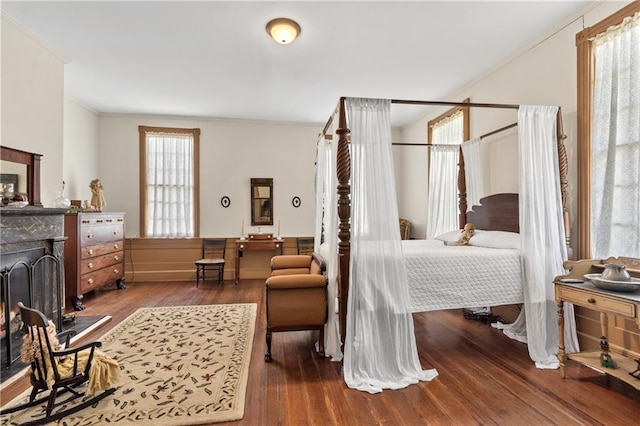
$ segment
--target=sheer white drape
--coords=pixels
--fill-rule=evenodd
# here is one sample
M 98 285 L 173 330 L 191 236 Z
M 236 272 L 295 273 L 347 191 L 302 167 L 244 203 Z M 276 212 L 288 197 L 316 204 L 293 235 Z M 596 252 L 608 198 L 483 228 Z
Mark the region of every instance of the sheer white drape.
M 565 273 L 562 265 L 567 256 L 559 179 L 556 127 L 556 117 L 559 107 L 543 106 L 520 106 L 518 116 L 520 182 L 519 195 L 520 201 L 519 218 L 523 264 L 524 292 L 524 308 L 517 320 L 503 330 L 506 335 L 528 343 L 528 351 L 537 368 L 558 368 L 559 364 L 556 354 L 558 350 L 557 319 L 553 280 L 556 276 Z M 573 308 L 572 304 L 565 304 L 566 347 L 569 352 L 576 352 L 578 348 Z
M 423 380 L 432 380 L 438 373 L 434 370 L 422 371 L 418 356 L 412 316 L 409 309 L 408 291 L 399 232 L 396 194 L 391 145 L 390 100 L 347 98 L 346 103 L 347 117 L 351 134 L 351 180 L 352 208 L 350 282 L 344 355 L 344 377 L 349 387 L 373 393 L 388 389 L 398 389 Z
M 457 166 L 459 158 L 459 145 L 454 145 L 448 146 L 438 145 L 430 148 L 430 158 L 428 192 L 426 238 L 433 238 L 439 235 L 459 228 L 457 217 L 458 208 L 457 201 Z
M 626 19 L 622 25 L 610 29 L 593 40 L 595 60 L 594 101 L 593 107 L 591 225 L 592 257 L 601 259 L 616 256 L 640 257 L 640 61 L 640 13 Z
M 318 142 L 318 152 L 316 178 L 316 225 L 314 243 L 314 251 L 322 256 L 326 264 L 326 272 L 328 280 L 328 320 L 325 326 L 325 355 L 335 361 L 342 361 L 342 356 L 339 329 L 338 304 L 338 284 L 337 280 L 338 268 L 337 232 L 338 228 L 337 207 L 336 149 L 335 142 L 329 142 L 321 136 Z M 323 230 L 324 228 L 324 243 L 321 244 Z M 334 114 L 333 122 L 337 122 Z
M 459 146 L 464 140 L 464 116 L 461 110 L 440 121 L 433 126 L 431 142 L 434 146 L 430 148 L 427 215 L 426 238 L 432 238 L 443 233 L 459 228 L 457 217 L 458 208 L 457 201 L 457 165 L 459 157 Z M 456 145 L 451 147 L 442 145 Z
M 482 170 L 483 163 L 481 146 L 482 140 L 479 138 L 474 138 L 461 145 L 464 160 L 466 189 L 467 193 L 467 211 L 471 210 L 473 206 L 480 205 L 480 199 L 485 195 L 484 180 L 484 174 Z
M 146 136 L 147 188 L 147 226 L 146 233 L 147 237 L 168 238 L 193 237 L 194 233 L 193 213 L 194 205 L 194 143 L 193 136 L 189 134 L 180 134 L 148 132 Z

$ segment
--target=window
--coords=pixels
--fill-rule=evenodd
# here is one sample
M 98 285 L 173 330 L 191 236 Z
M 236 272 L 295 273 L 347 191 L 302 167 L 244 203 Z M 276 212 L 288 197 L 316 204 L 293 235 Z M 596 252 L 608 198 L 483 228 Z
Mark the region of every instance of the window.
M 579 258 L 606 258 L 610 256 L 640 257 L 640 133 L 640 3 L 634 2 L 597 24 L 577 34 L 578 70 L 578 239 L 577 254 Z
M 139 126 L 140 148 L 140 164 L 141 236 L 152 238 L 186 238 L 199 236 L 199 129 L 162 128 L 156 127 Z
M 428 142 L 434 146 L 430 148 L 428 155 L 429 166 L 427 216 L 427 225 L 426 238 L 432 238 L 441 234 L 461 227 L 457 218 L 458 206 L 457 192 L 458 180 L 458 163 L 462 161 L 460 145 L 468 139 L 469 131 L 468 107 L 456 107 L 428 123 Z M 464 101 L 469 103 L 469 98 Z

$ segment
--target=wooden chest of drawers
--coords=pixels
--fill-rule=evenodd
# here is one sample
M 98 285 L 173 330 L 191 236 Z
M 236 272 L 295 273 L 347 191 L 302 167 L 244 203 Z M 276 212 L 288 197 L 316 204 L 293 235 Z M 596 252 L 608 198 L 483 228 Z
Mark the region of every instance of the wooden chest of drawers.
M 64 252 L 65 270 L 65 302 L 72 304 L 75 310 L 81 310 L 85 308 L 82 300 L 84 294 L 96 288 L 109 284 L 114 284 L 120 289 L 124 289 L 124 213 L 67 213 L 65 217 L 65 235 L 67 239 Z

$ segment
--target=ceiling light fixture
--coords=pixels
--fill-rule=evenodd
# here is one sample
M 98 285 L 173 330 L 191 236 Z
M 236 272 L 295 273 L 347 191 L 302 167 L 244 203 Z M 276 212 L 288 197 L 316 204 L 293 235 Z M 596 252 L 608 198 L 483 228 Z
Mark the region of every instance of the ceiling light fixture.
M 293 20 L 286 18 L 276 18 L 267 23 L 266 28 L 267 33 L 279 44 L 288 44 L 294 41 L 301 32 L 300 26 Z

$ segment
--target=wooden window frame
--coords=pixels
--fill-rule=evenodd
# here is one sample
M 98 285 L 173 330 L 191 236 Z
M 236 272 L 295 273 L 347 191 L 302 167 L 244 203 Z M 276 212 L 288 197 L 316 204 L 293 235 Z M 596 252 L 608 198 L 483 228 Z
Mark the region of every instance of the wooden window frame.
M 146 132 L 161 132 L 170 133 L 189 134 L 193 136 L 194 146 L 194 214 L 193 220 L 194 222 L 194 237 L 200 237 L 199 226 L 200 221 L 199 184 L 200 176 L 199 172 L 200 154 L 199 150 L 200 128 L 182 128 L 160 127 L 142 126 L 138 126 L 139 133 L 140 171 L 140 236 L 147 239 L 147 234 L 146 227 L 147 223 L 146 214 L 148 201 L 146 172 L 147 168 L 146 155 Z
M 613 26 L 621 24 L 624 18 L 631 16 L 640 11 L 640 2 L 635 1 L 594 25 L 583 30 L 576 34 L 577 58 L 577 171 L 577 258 L 582 259 L 591 258 L 591 166 L 592 128 L 595 63 L 593 44 L 593 38 Z
M 463 111 L 463 143 L 469 139 L 470 131 L 470 125 L 469 114 L 470 108 L 466 106 L 458 106 L 448 110 L 434 119 L 428 122 L 428 143 L 431 144 L 432 142 L 432 138 L 433 126 L 442 120 L 448 117 L 453 115 L 459 111 Z M 465 98 L 462 102 L 466 103 L 470 103 L 470 98 Z

